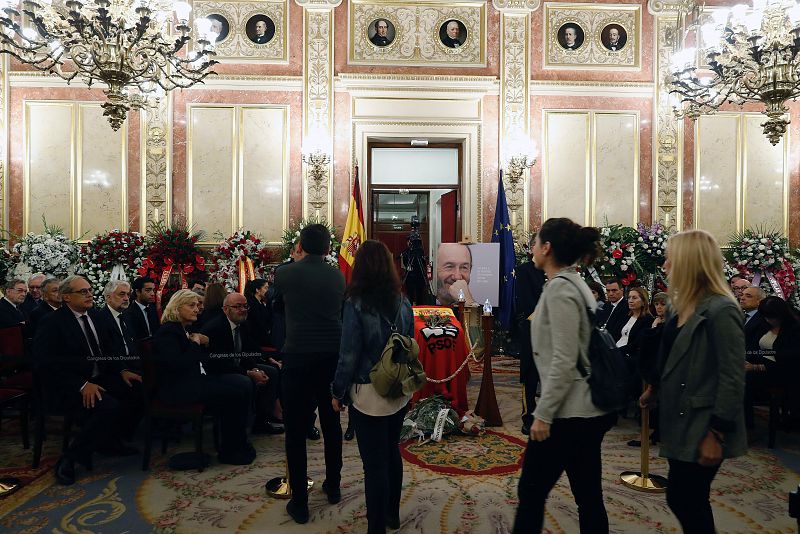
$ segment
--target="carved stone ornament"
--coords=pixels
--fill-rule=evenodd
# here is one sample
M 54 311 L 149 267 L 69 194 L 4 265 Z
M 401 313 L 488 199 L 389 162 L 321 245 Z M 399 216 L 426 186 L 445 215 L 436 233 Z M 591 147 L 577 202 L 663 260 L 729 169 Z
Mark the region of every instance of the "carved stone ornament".
M 217 57 L 221 59 L 232 59 L 268 63 L 288 63 L 288 0 L 268 1 L 212 1 L 196 0 L 194 3 L 195 17 L 207 17 L 219 24 L 220 37 L 216 45 Z M 261 38 L 257 36 L 255 28 L 258 21 L 263 21 L 268 32 Z
M 641 6 L 623 4 L 581 5 L 546 2 L 545 7 L 546 26 L 544 38 L 545 54 L 545 68 L 557 68 L 564 67 L 584 69 L 634 69 L 640 67 Z M 612 28 L 620 39 L 614 47 L 608 39 Z
M 674 48 L 676 26 L 674 18 L 664 17 L 657 17 L 656 22 L 656 60 L 657 64 L 656 131 L 655 177 L 656 181 L 656 211 L 654 215 L 656 220 L 665 224 L 669 230 L 678 230 L 682 228 L 680 201 L 680 184 L 682 159 L 680 158 L 683 136 L 682 123 L 675 118 L 669 99 L 669 83 L 671 59 Z
M 349 5 L 350 29 L 349 64 L 380 64 L 392 63 L 413 66 L 445 66 L 484 67 L 486 63 L 486 3 L 472 1 L 449 4 L 424 2 L 386 3 L 373 0 L 352 0 Z M 388 39 L 377 45 L 375 25 L 382 19 L 390 22 L 391 32 Z M 451 22 L 458 26 L 458 32 L 455 40 L 448 39 L 446 29 Z
M 172 93 L 168 93 L 165 97 L 157 101 L 155 106 L 144 109 L 141 113 L 141 124 L 145 131 L 145 143 L 143 147 L 144 181 L 142 189 L 140 231 L 146 232 L 151 221 L 159 221 L 169 225 L 171 221 L 171 181 L 170 176 L 171 172 L 169 157 L 171 149 L 169 140 L 172 134 L 171 125 L 171 109 Z
M 532 12 L 537 10 L 541 5 L 541 0 L 492 0 L 492 4 L 497 11 L 506 12 Z
M 343 0 L 295 0 L 298 5 L 304 8 L 311 9 L 332 9 L 339 6 Z
M 647 7 L 648 5 L 648 12 L 653 15 L 664 14 L 676 15 L 682 8 L 685 11 L 687 7 L 693 3 L 691 0 L 648 0 Z

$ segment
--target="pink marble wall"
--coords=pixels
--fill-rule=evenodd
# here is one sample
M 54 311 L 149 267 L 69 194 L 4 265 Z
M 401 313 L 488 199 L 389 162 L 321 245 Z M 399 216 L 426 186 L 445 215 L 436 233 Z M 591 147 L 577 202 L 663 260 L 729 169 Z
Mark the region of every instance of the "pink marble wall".
M 588 70 L 544 69 L 545 50 L 543 44 L 543 35 L 546 28 L 544 16 L 544 6 L 540 7 L 532 16 L 531 39 L 531 76 L 533 80 L 584 81 L 603 81 L 607 82 L 624 81 L 629 82 L 633 81 L 650 82 L 654 80 L 653 65 L 653 37 L 654 17 L 648 13 L 646 1 L 630 0 L 598 0 L 592 3 L 599 5 L 606 4 L 640 4 L 642 11 L 642 23 L 640 39 L 641 61 L 639 71 L 614 71 L 607 69 Z
M 102 90 L 83 87 L 76 85 L 75 87 L 59 88 L 11 88 L 9 92 L 9 123 L 8 137 L 9 177 L 8 190 L 9 230 L 14 234 L 21 234 L 23 229 L 24 140 L 23 135 L 24 113 L 24 101 L 48 100 L 101 101 L 105 99 Z M 129 230 L 138 230 L 138 211 L 140 207 L 140 187 L 139 183 L 140 163 L 139 139 L 140 133 L 140 126 L 137 113 L 130 113 L 128 119 L 128 210 Z
M 349 23 L 348 2 L 344 2 L 335 9 L 335 73 L 397 74 L 404 75 L 447 75 L 470 76 L 488 75 L 499 76 L 500 69 L 499 62 L 500 34 L 499 36 L 500 13 L 494 9 L 491 2 L 487 2 L 487 18 L 486 67 L 456 67 L 452 68 L 432 66 L 420 67 L 412 67 L 392 65 L 348 65 L 349 38 L 347 30 Z
M 496 206 L 499 175 L 499 137 L 500 103 L 499 96 L 483 96 L 482 144 L 482 187 L 480 204 L 482 208 L 483 223 L 482 228 L 482 241 L 486 242 L 490 241 Z
M 289 216 L 290 220 L 299 219 L 302 215 L 301 137 L 302 133 L 302 92 L 239 91 L 231 90 L 201 90 L 176 91 L 173 103 L 173 118 L 172 201 L 173 217 L 186 216 L 186 140 L 187 130 L 186 125 L 187 105 L 191 103 L 218 104 L 289 104 L 290 143 Z
M 648 98 L 584 97 L 571 97 L 567 96 L 551 97 L 533 96 L 531 100 L 531 129 L 533 141 L 539 150 L 539 163 L 531 168 L 530 201 L 530 225 L 532 229 L 538 228 L 542 222 L 542 175 L 541 154 L 544 149 L 543 110 L 550 109 L 613 111 L 638 111 L 640 119 L 639 154 L 639 221 L 647 223 L 651 222 L 652 216 L 653 196 L 652 192 L 653 184 L 652 144 L 653 140 L 652 121 L 652 99 Z
M 333 223 L 337 228 L 344 228 L 347 218 L 352 189 L 351 178 L 353 171 L 352 150 L 351 103 L 350 93 L 336 92 L 334 96 L 334 170 L 332 184 L 333 201 L 331 207 Z M 359 161 L 359 179 L 362 195 L 367 189 L 367 161 Z

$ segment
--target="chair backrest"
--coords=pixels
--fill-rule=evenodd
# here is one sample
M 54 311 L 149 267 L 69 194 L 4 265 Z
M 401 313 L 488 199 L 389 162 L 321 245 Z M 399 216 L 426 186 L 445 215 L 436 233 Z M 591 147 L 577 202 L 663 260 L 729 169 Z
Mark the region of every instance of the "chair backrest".
M 153 359 L 154 346 L 152 338 L 146 338 L 138 341 L 138 345 L 142 366 L 142 384 L 146 402 L 149 402 L 155 396 L 157 388 L 157 381 L 156 376 L 157 372 L 157 368 Z
M 0 356 L 7 358 L 17 358 L 24 359 L 25 355 L 23 328 L 20 324 L 13 326 L 0 329 Z

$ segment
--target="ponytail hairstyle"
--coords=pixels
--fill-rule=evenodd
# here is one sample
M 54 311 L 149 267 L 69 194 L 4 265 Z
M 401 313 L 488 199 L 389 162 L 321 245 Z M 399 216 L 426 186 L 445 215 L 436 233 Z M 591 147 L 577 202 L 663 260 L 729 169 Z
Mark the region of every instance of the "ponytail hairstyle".
M 558 264 L 569 266 L 575 264 L 591 265 L 601 252 L 600 245 L 600 233 L 598 229 L 593 227 L 583 227 L 568 218 L 550 218 L 542 226 L 538 233 L 538 237 L 541 243 L 549 242 L 553 256 Z

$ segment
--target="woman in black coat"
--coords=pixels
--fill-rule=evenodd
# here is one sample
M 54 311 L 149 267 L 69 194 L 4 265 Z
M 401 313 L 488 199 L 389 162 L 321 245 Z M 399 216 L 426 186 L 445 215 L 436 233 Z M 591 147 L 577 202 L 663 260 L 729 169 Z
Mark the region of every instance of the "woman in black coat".
M 252 387 L 247 378 L 239 375 L 211 376 L 206 373 L 203 363 L 208 361 L 208 354 L 205 348 L 208 344 L 208 337 L 198 333 L 188 333 L 187 328 L 197 320 L 199 296 L 190 290 L 182 288 L 172 296 L 162 315 L 162 325 L 153 337 L 154 350 L 153 359 L 155 365 L 159 398 L 168 403 L 202 403 L 216 412 L 220 421 L 220 445 L 218 458 L 221 463 L 236 465 L 248 465 L 255 459 L 255 449 L 247 442 L 246 427 Z
M 269 288 L 267 281 L 263 279 L 255 279 L 247 282 L 244 292 L 249 307 L 248 311 L 247 322 L 250 330 L 256 337 L 257 341 L 261 347 L 269 346 L 271 325 L 271 309 L 268 304 L 266 295 Z

